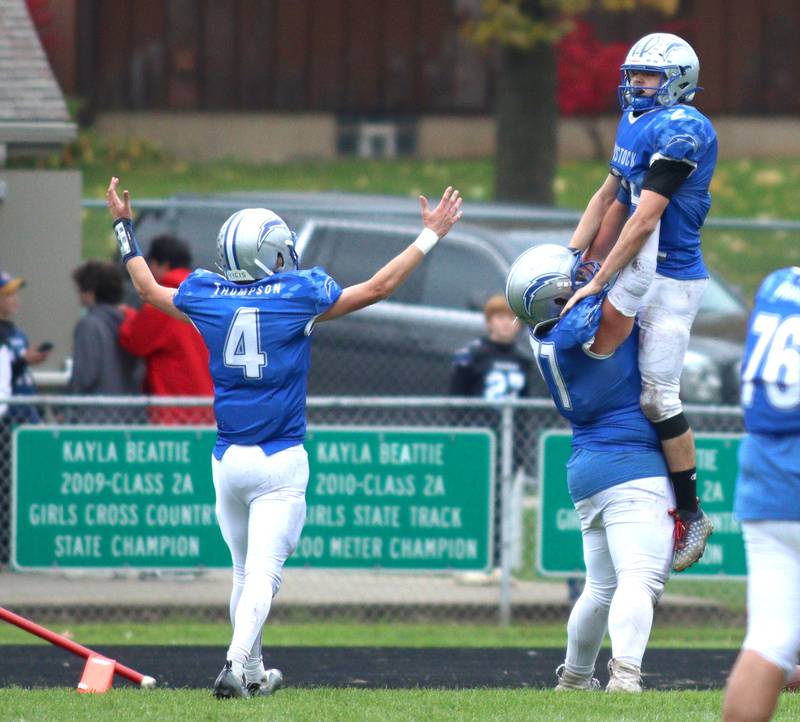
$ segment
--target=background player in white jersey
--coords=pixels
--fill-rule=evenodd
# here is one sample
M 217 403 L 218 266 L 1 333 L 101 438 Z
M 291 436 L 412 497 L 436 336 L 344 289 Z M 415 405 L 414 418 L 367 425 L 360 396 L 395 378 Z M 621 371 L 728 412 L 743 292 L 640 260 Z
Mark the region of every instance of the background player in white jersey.
M 595 662 L 607 627 L 613 648 L 607 692 L 641 692 L 641 664 L 653 621 L 653 607 L 660 597 L 672 562 L 674 525 L 669 511 L 675 500 L 657 434 L 640 407 L 641 382 L 638 370 L 638 328 L 614 311 L 604 292 L 584 299 L 566 316 L 559 318 L 561 309 L 595 265 L 581 263 L 578 253 L 560 246 L 547 244 L 530 249 L 512 265 L 505 288 L 509 305 L 529 326 L 534 357 L 560 414 L 570 421 L 573 430 L 572 453 L 567 466 L 567 486 L 580 520 L 587 582 L 569 617 L 567 654 L 556 689 L 592 689 Z
M 588 295 L 595 294 L 622 269 L 608 297 L 616 313 L 629 318 L 638 315 L 641 328 L 639 361 L 642 378 L 641 405 L 646 416 L 654 423 L 665 454 L 676 496 L 681 535 L 676 544 L 673 567 L 680 572 L 698 560 L 714 527 L 697 505 L 694 438 L 679 401 L 680 375 L 692 324 L 701 302 L 707 276 L 700 249 L 700 231 L 710 206 L 709 186 L 717 160 L 717 139 L 711 122 L 689 103 L 698 89 L 699 62 L 691 46 L 676 35 L 657 33 L 643 37 L 630 50 L 621 68 L 620 100 L 623 111 L 618 129 L 608 177 L 591 199 L 573 235 L 570 246 L 582 251 L 590 247 L 602 226 L 621 229 L 618 239 L 596 276 L 568 302 L 565 311 Z
M 729 680 L 722 715 L 727 722 L 768 720 L 773 713 L 781 688 L 787 680 L 798 681 L 796 666 L 800 649 L 800 268 L 794 267 L 775 271 L 765 279 L 756 295 L 754 308 L 751 314 L 742 368 L 742 403 L 747 434 L 741 443 L 734 512 L 743 525 L 748 569 L 747 602 L 747 635 Z
M 306 386 L 309 366 L 311 333 L 315 324 L 341 317 L 390 296 L 461 216 L 459 191 L 447 187 L 437 207 L 431 210 L 425 197 L 420 197 L 424 229 L 413 243 L 365 282 L 343 289 L 320 268 L 299 271 L 293 235 L 282 219 L 267 209 L 246 209 L 233 214 L 221 228 L 217 242 L 219 266 L 224 275 L 196 269 L 177 289 L 158 285 L 141 254 L 134 236 L 128 190 L 121 201 L 117 193 L 118 179 L 112 177 L 107 196 L 123 261 L 142 300 L 175 317 L 195 324 L 208 347 L 218 433 L 211 462 L 219 524 L 233 561 L 233 586 L 230 605 L 233 634 L 225 665 L 216 680 L 213 693 L 219 698 L 269 694 L 281 683 L 280 671 L 265 670 L 261 658 L 261 631 L 281 582 L 283 565 L 299 540 L 306 514 L 305 494 L 309 472 L 307 455 L 304 449 Z

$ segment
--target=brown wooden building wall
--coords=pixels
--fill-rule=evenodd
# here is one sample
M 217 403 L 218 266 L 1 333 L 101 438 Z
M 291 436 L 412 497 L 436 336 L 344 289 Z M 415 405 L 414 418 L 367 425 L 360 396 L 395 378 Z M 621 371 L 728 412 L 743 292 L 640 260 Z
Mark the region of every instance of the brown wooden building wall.
M 464 15 L 479 0 L 115 0 L 65 0 L 75 8 L 74 38 L 62 37 L 62 43 L 74 43 L 75 53 L 50 53 L 58 75 L 67 91 L 89 100 L 96 109 L 242 110 L 311 111 L 392 116 L 428 113 L 474 114 L 491 112 L 492 84 L 491 60 L 461 38 L 458 29 Z M 701 57 L 701 83 L 706 89 L 697 102 L 706 112 L 737 114 L 800 114 L 800 2 L 796 0 L 683 0 L 680 13 L 667 21 L 655 13 L 593 14 L 589 16 L 603 41 L 629 43 L 649 31 L 670 30 L 688 38 Z M 609 98 L 609 110 L 615 109 L 614 98 Z

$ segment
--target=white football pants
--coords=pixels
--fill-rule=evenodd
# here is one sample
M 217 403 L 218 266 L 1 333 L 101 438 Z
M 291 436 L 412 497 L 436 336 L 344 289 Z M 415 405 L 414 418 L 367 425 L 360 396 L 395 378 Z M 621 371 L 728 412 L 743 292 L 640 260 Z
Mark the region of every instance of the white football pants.
M 637 256 L 621 271 L 608 295 L 609 302 L 622 314 L 629 317 L 637 316 L 640 328 L 639 355 L 639 367 L 642 379 L 641 405 L 644 413 L 652 422 L 660 422 L 678 415 L 682 410 L 680 398 L 680 377 L 689 340 L 691 327 L 702 301 L 707 279 L 677 280 L 656 273 L 659 228 L 647 240 Z
M 794 672 L 800 650 L 800 521 L 745 521 L 743 527 L 748 570 L 747 585 L 747 633 L 742 648 L 754 651 L 783 670 L 787 677 Z
M 667 477 L 649 477 L 619 484 L 576 503 L 576 508 L 581 524 L 586 572 L 586 584 L 569 617 L 566 669 L 582 676 L 591 675 L 607 627 L 611 640 L 613 658 L 640 667 L 652 625 L 654 605 L 661 596 L 672 563 L 674 523 L 668 512 L 674 505 L 674 493 Z
M 641 407 L 646 416 L 653 422 L 660 422 L 678 415 L 682 410 L 680 398 L 680 377 L 690 337 L 691 328 L 702 301 L 707 279 L 677 280 L 656 273 L 650 286 L 642 301 L 638 315 L 640 329 L 639 350 L 639 368 L 642 380 Z
M 261 630 L 269 613 L 272 597 L 277 593 L 281 583 L 283 565 L 297 545 L 304 524 L 306 512 L 305 494 L 309 476 L 308 457 L 301 444 L 267 456 L 259 446 L 245 446 L 233 445 L 226 450 L 221 462 L 212 457 L 212 473 L 216 496 L 216 512 L 223 537 L 231 552 L 233 568 L 233 586 L 230 603 L 231 620 L 234 630 L 227 658 L 236 664 L 247 665 L 248 659 L 261 661 Z

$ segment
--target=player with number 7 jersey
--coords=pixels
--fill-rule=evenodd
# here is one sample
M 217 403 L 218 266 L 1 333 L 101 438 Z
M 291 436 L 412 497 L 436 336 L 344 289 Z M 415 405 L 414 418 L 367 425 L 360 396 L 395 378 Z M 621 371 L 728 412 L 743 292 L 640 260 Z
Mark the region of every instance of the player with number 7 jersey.
M 567 465 L 567 486 L 581 526 L 587 583 L 571 612 L 567 627 L 567 654 L 558 672 L 557 690 L 592 689 L 594 666 L 607 628 L 611 638 L 612 654 L 608 691 L 641 693 L 641 666 L 653 619 L 653 607 L 661 596 L 672 563 L 674 522 L 669 512 L 675 501 L 657 433 L 640 406 L 641 381 L 638 364 L 638 327 L 614 309 L 606 297 L 606 291 L 584 298 L 563 317 L 559 316 L 566 303 L 597 269 L 598 263 L 581 261 L 580 254 L 558 245 L 545 244 L 529 249 L 513 263 L 507 278 L 506 295 L 510 308 L 529 326 L 531 346 L 538 366 L 559 412 L 572 424 L 572 453 Z
M 391 295 L 461 217 L 460 193 L 448 186 L 435 209 L 420 195 L 423 231 L 406 249 L 363 282 L 343 289 L 319 267 L 301 271 L 294 245 L 295 235 L 280 217 L 264 208 L 244 209 L 233 214 L 221 227 L 217 240 L 219 274 L 197 269 L 176 289 L 158 285 L 142 255 L 135 237 L 128 191 L 117 194 L 118 179 L 113 177 L 106 193 L 122 258 L 140 297 L 171 316 L 194 323 L 208 348 L 218 434 L 211 461 L 219 526 L 232 557 L 233 579 L 230 607 L 233 634 L 224 665 L 215 682 L 214 695 L 223 698 L 271 694 L 283 682 L 280 671 L 264 669 L 260 634 L 281 583 L 283 565 L 298 543 L 306 515 L 305 494 L 309 476 L 308 458 L 303 446 L 311 336 L 314 326 L 366 307 Z

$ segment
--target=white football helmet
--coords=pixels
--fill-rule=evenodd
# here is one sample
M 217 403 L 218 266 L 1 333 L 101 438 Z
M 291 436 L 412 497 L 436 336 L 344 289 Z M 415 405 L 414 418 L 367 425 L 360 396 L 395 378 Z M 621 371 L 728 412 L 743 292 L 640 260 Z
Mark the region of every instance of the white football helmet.
M 217 240 L 217 266 L 229 281 L 254 281 L 281 271 L 298 270 L 298 258 L 295 249 L 295 235 L 281 218 L 271 211 L 263 208 L 252 208 L 238 211 L 229 217 L 221 227 Z M 281 257 L 282 265 L 278 262 Z
M 621 67 L 621 84 L 619 88 L 619 97 L 621 106 L 624 111 L 641 111 L 660 106 L 669 107 L 681 102 L 690 102 L 699 88 L 699 59 L 690 45 L 680 37 L 667 33 L 653 33 L 642 38 L 631 47 Z M 662 73 L 660 85 L 652 96 L 642 96 L 642 88 L 631 85 L 629 72 L 634 70 Z
M 600 266 L 595 262 L 582 262 L 579 251 L 555 244 L 543 244 L 529 249 L 516 259 L 508 273 L 505 292 L 508 305 L 517 316 L 531 326 L 535 335 L 540 327 L 557 320 L 564 306 L 578 288 L 588 282 Z

